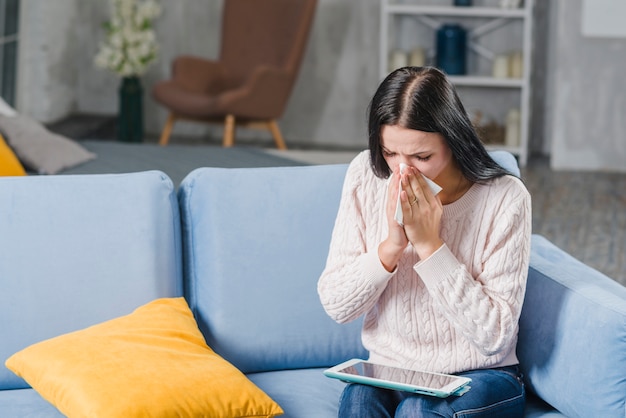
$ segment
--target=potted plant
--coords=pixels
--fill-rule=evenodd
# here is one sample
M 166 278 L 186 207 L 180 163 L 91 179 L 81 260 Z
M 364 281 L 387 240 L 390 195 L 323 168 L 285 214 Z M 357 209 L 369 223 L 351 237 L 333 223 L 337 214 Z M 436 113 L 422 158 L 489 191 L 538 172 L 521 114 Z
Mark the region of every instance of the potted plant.
M 111 14 L 111 19 L 103 24 L 106 36 L 95 57 L 95 63 L 97 67 L 112 71 L 121 78 L 119 94 L 118 139 L 127 142 L 141 142 L 143 138 L 143 91 L 140 78 L 157 58 L 158 46 L 153 25 L 154 20 L 161 14 L 161 8 L 157 0 L 110 0 Z

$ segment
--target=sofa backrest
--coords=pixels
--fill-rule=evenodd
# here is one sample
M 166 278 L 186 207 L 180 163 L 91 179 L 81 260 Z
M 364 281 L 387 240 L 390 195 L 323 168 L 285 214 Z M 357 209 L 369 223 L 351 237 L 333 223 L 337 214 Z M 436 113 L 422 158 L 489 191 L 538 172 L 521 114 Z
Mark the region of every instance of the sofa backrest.
M 317 296 L 317 281 L 325 265 L 331 235 L 339 203 L 346 165 L 323 166 L 234 169 L 206 168 L 195 170 L 181 183 L 179 194 L 184 242 L 185 294 L 208 344 L 217 352 L 245 373 L 281 369 L 329 366 L 352 357 L 362 357 L 367 355 L 360 342 L 361 321 L 339 326 L 326 315 Z
M 568 417 L 584 417 L 623 418 L 626 414 L 626 288 L 618 283 L 572 257 L 542 237 L 536 235 L 532 237 L 530 266 L 525 300 L 520 321 L 519 343 L 517 352 L 528 388 Z
M 9 356 L 33 343 L 129 313 L 139 306 L 159 297 L 181 296 L 182 292 L 182 266 L 179 211 L 172 181 L 164 173 L 153 171 L 133 174 L 58 176 L 36 176 L 0 179 L 0 389 L 27 387 L 26 383 L 5 368 L 4 363 Z
M 502 150 L 495 150 L 489 152 L 490 156 L 501 166 L 515 176 L 520 177 L 520 171 L 518 163 L 515 157 L 510 152 Z
M 179 197 L 183 230 L 185 295 L 204 335 L 211 347 L 245 373 L 293 368 L 325 367 L 353 357 L 368 357 L 360 341 L 361 320 L 342 326 L 333 322 L 323 310 L 317 294 L 317 281 L 325 265 L 332 231 L 338 208 L 347 165 L 322 165 L 324 166 L 231 169 L 205 168 L 194 170 L 181 183 Z M 519 168 L 512 154 L 502 151 L 490 153 L 494 159 L 515 175 L 519 175 Z

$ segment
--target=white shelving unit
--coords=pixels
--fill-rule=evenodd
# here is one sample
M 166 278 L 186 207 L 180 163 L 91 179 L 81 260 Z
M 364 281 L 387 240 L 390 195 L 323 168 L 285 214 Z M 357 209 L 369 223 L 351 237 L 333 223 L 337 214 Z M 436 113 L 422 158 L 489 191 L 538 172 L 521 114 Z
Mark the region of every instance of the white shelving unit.
M 468 46 L 468 75 L 450 76 L 469 112 L 479 112 L 489 120 L 503 126 L 506 122 L 506 113 L 512 107 L 520 110 L 519 142 L 515 145 L 493 144 L 486 146 L 491 149 L 505 149 L 516 155 L 521 166 L 527 163 L 530 104 L 530 86 L 533 0 L 524 0 L 521 8 L 499 8 L 499 0 L 474 0 L 474 6 L 453 6 L 452 0 L 436 0 L 381 0 L 380 13 L 380 63 L 379 70 L 382 80 L 389 72 L 389 58 L 392 51 L 403 50 L 408 54 L 414 45 L 426 50 L 426 65 L 434 65 L 435 38 L 437 29 L 444 23 L 459 23 L 466 29 Z M 496 56 L 513 51 L 522 51 L 522 78 L 497 78 L 492 75 L 493 62 Z

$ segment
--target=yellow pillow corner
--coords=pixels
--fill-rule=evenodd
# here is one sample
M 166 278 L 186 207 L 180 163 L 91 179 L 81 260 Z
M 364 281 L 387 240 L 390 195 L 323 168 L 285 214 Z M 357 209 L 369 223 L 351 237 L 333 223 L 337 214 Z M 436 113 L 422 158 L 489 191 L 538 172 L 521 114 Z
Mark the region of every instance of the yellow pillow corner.
M 7 368 L 26 380 L 39 394 L 68 416 L 128 417 L 145 416 L 171 416 L 188 417 L 201 416 L 244 417 L 248 416 L 271 417 L 283 414 L 282 408 L 235 367 L 215 353 L 206 343 L 184 298 L 166 298 L 153 301 L 136 309 L 133 313 L 81 330 L 59 336 L 30 346 L 11 356 L 6 362 Z
M 12 150 L 5 141 L 4 137 L 0 133 L 0 176 L 25 176 L 26 172 L 24 168 L 17 157 Z

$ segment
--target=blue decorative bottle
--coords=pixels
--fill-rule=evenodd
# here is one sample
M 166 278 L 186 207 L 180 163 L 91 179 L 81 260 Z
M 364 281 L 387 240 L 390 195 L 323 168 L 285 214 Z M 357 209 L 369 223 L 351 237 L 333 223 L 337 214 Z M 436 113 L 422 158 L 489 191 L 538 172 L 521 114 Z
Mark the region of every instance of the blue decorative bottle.
M 444 24 L 438 30 L 436 36 L 436 66 L 445 72 L 450 75 L 462 75 L 466 74 L 467 36 L 466 30 L 458 24 Z

